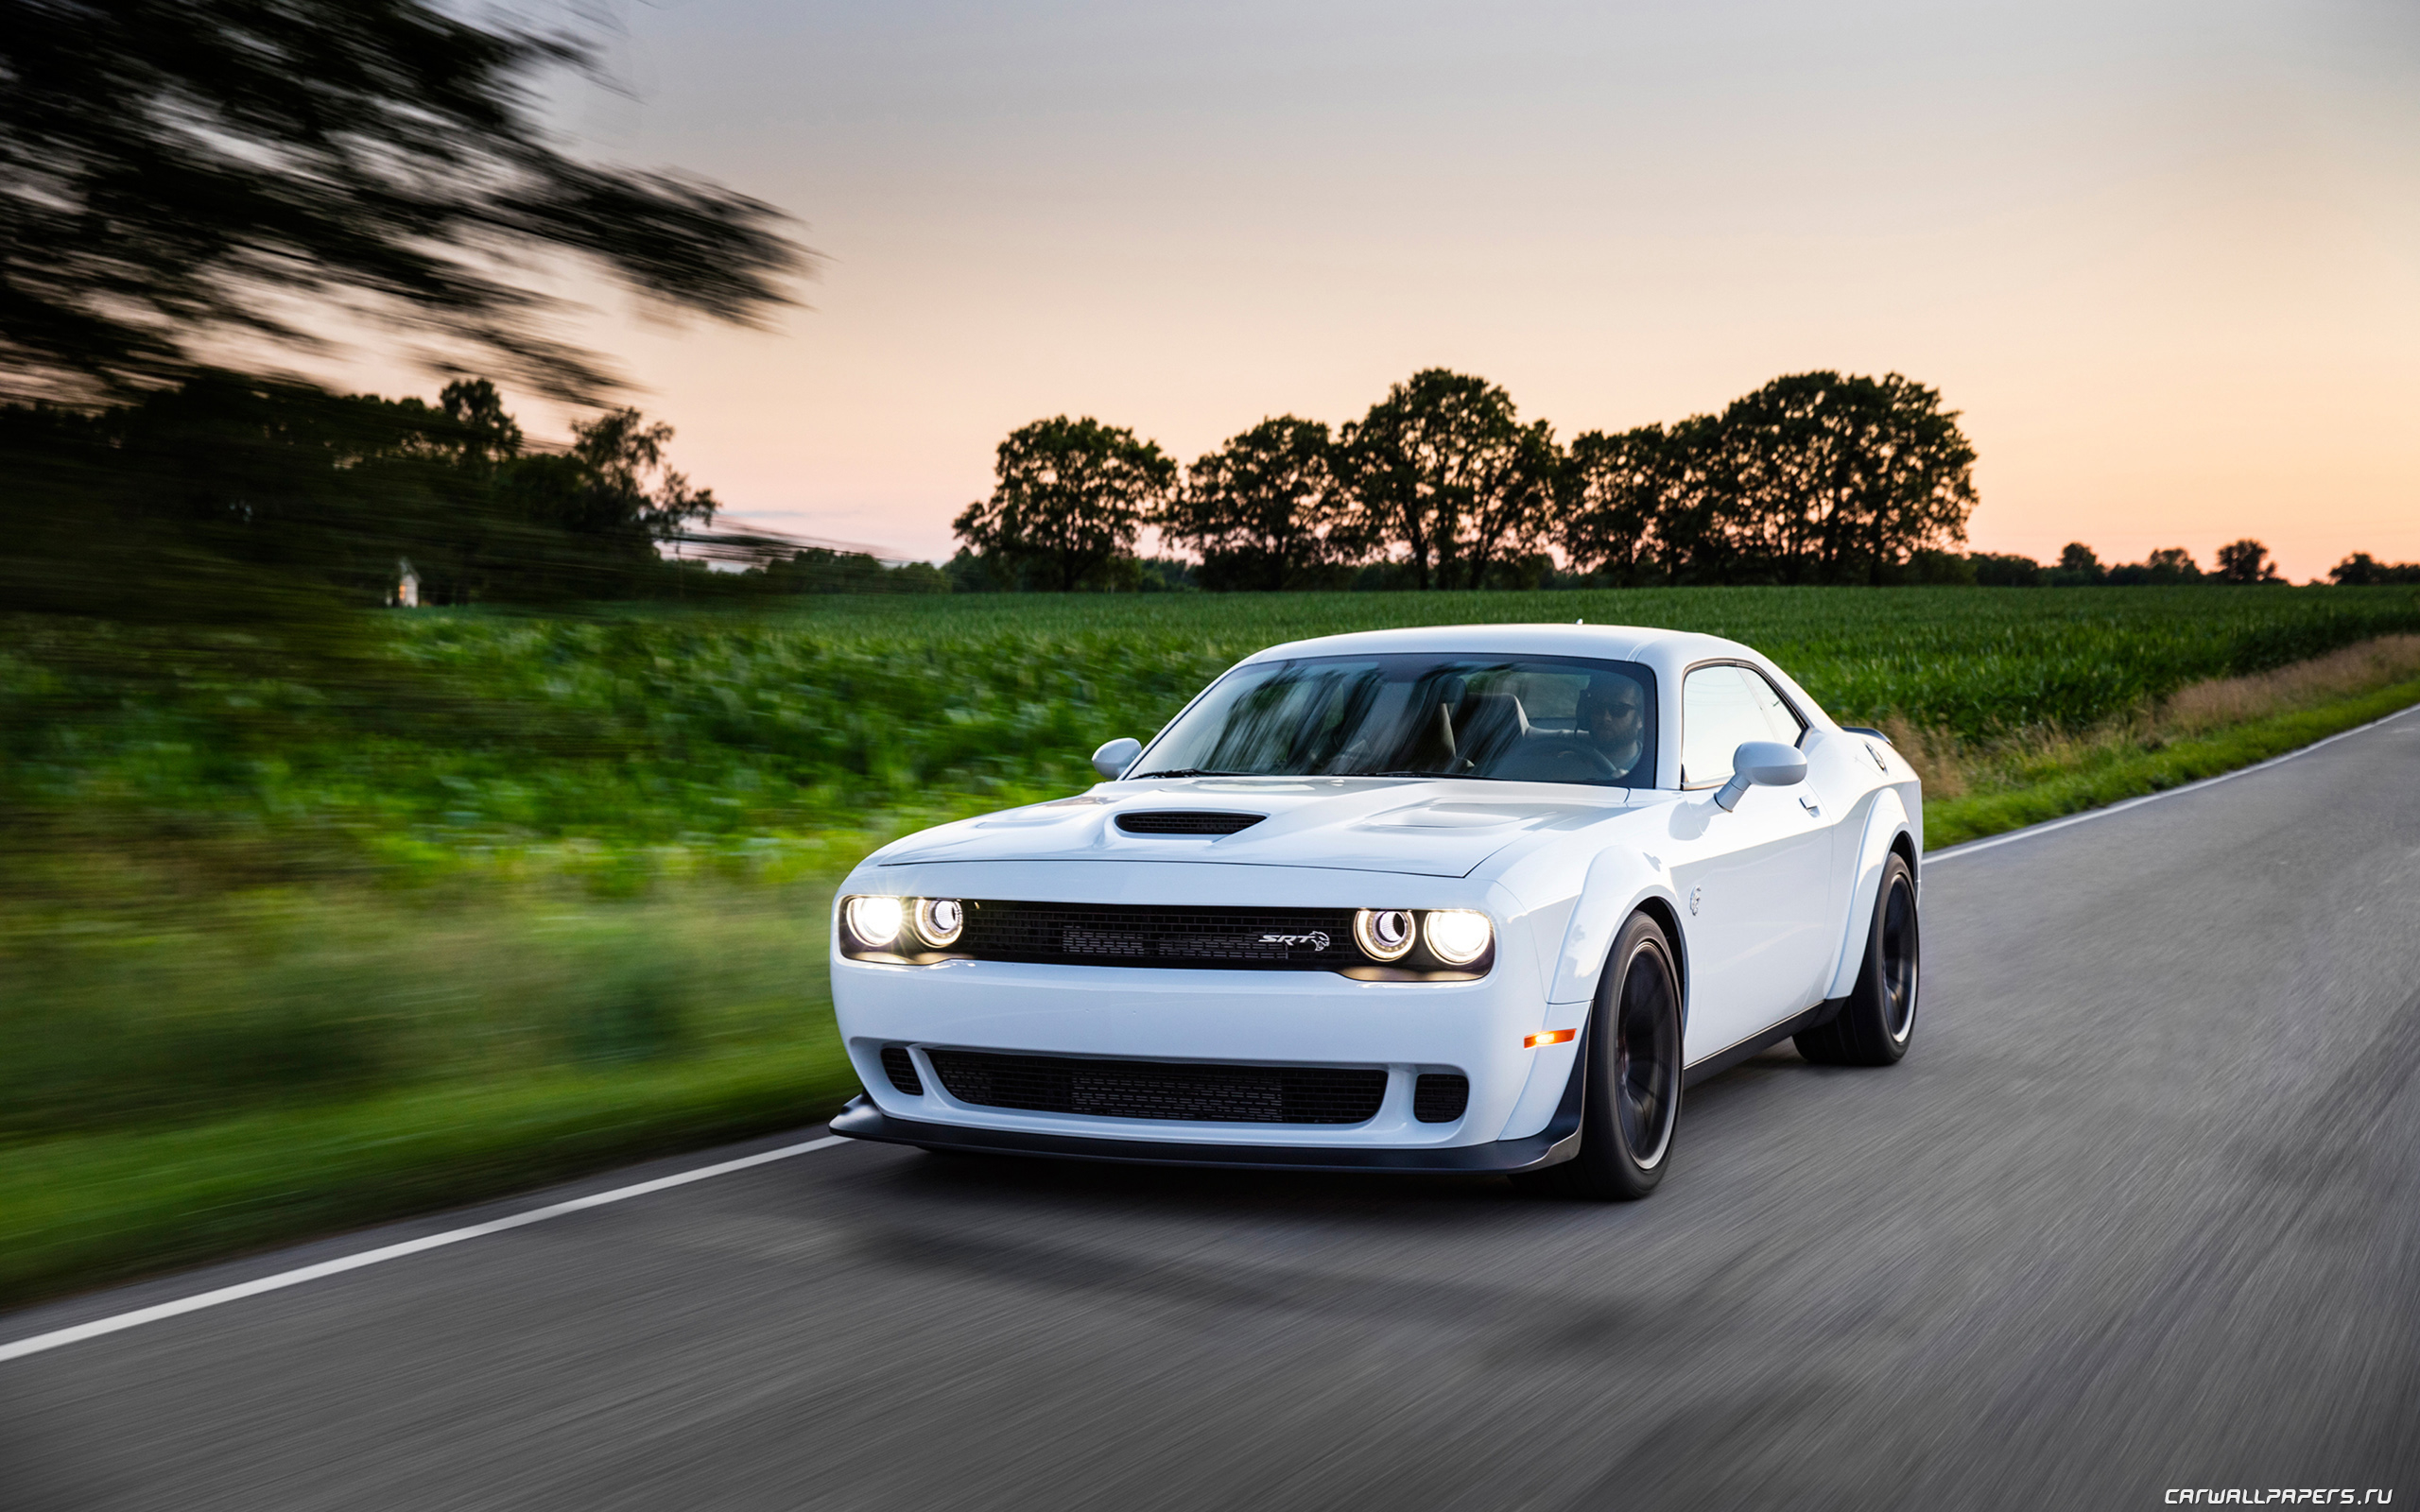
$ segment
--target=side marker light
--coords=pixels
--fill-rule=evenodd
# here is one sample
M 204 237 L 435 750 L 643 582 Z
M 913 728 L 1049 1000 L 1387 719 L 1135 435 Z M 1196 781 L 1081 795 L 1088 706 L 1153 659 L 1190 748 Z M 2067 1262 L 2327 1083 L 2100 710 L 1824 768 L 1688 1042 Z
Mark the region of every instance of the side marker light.
M 1577 1035 L 1577 1029 L 1559 1029 L 1531 1034 L 1524 1039 L 1524 1048 L 1534 1048 L 1571 1041 Z

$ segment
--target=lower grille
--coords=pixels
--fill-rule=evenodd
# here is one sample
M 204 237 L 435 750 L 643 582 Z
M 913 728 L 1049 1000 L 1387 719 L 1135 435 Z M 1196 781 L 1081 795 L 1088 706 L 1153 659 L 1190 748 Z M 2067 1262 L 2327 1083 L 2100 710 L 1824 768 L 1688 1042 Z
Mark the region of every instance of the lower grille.
M 1415 1081 L 1413 1105 L 1416 1121 L 1426 1123 L 1451 1123 L 1462 1117 L 1467 1108 L 1469 1087 L 1468 1077 L 1458 1074 L 1420 1074 Z
M 922 1097 L 924 1091 L 919 1075 L 908 1050 L 903 1045 L 883 1048 L 879 1058 L 893 1088 L 905 1095 Z
M 1037 1111 L 1140 1119 L 1329 1125 L 1357 1125 L 1374 1117 L 1384 1097 L 1388 1074 L 1382 1070 L 1178 1064 L 928 1050 L 925 1055 L 948 1093 L 963 1103 Z

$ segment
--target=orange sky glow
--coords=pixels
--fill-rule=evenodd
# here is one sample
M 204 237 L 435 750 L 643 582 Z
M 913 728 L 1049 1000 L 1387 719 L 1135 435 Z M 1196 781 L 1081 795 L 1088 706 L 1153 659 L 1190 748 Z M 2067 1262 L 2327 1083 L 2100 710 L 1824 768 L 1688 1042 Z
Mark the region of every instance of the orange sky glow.
M 2354 550 L 2420 561 L 2420 19 L 2388 3 L 2128 3 L 1598 5 L 885 6 L 691 0 L 627 10 L 607 57 L 628 92 L 567 88 L 560 117 L 600 158 L 690 168 L 790 209 L 828 263 L 770 334 L 659 325 L 608 300 L 580 334 L 633 375 L 635 403 L 677 425 L 676 461 L 745 521 L 922 558 L 947 556 L 954 512 L 988 490 L 993 447 L 1011 427 L 1062 411 L 1127 425 L 1187 460 L 1270 413 L 1347 421 L 1418 367 L 1482 373 L 1565 437 L 1703 412 L 1789 370 L 1898 371 L 1941 388 L 1980 453 L 1972 546 L 2048 558 L 2080 539 L 2111 562 L 2256 536 L 2303 581 Z M 349 378 L 391 392 L 434 386 L 367 360 Z M 562 418 L 521 401 L 536 431 Z

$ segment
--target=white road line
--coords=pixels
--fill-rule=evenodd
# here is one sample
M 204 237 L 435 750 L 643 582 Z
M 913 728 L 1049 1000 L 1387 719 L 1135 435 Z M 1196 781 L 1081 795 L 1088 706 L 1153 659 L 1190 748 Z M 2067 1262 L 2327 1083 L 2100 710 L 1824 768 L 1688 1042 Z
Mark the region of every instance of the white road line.
M 577 1198 L 498 1219 L 426 1236 L 298 1268 L 216 1290 L 0 1345 L 1 1363 L 114 1332 L 393 1260 L 848 1143 L 840 1136 L 825 1137 Z
M 1929 853 L 1925 859 L 1927 867 L 1941 861 L 1962 857 L 2119 813 L 2151 802 L 2193 792 L 2272 767 L 2420 711 L 2420 705 L 2414 705 L 2260 763 L 2173 788 L 2134 798 L 2126 800 Z

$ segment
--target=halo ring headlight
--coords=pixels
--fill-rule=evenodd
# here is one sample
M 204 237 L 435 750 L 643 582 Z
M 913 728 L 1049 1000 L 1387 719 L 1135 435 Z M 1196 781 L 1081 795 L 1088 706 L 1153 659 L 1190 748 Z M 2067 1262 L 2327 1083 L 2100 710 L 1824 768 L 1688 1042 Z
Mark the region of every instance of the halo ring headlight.
M 1417 937 L 1413 918 L 1409 909 L 1364 909 L 1357 911 L 1354 922 L 1354 939 L 1363 954 L 1377 962 L 1394 962 L 1409 954 Z
M 964 909 L 959 900 L 944 899 L 916 899 L 912 912 L 912 927 L 915 935 L 922 943 L 934 948 L 945 948 L 957 942 L 964 927 Z
M 1422 919 L 1422 936 L 1431 955 L 1451 966 L 1466 966 L 1479 959 L 1492 945 L 1493 925 L 1485 914 L 1471 910 L 1428 910 Z
M 861 944 L 872 949 L 887 949 L 898 941 L 907 915 L 905 901 L 898 897 L 878 895 L 863 895 L 850 898 L 844 905 L 843 918 L 849 932 Z

